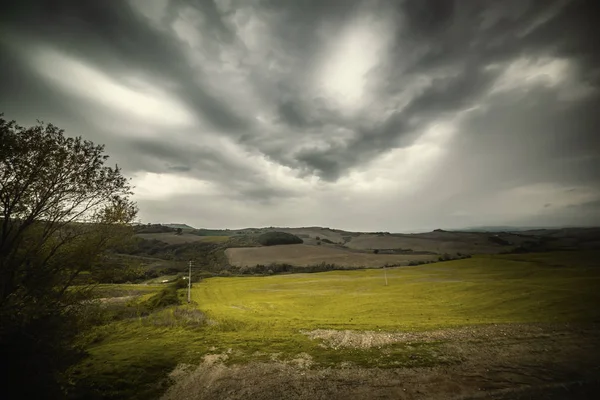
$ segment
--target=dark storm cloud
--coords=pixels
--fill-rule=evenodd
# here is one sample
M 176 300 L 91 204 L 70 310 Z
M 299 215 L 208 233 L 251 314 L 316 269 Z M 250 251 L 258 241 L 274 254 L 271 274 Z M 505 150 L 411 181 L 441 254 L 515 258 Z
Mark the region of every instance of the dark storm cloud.
M 36 118 L 67 125 L 105 144 L 129 173 L 164 173 L 214 182 L 231 200 L 263 202 L 296 198 L 301 189 L 291 189 L 294 176 L 307 183 L 314 175 L 331 188 L 353 172 L 369 170 L 370 163 L 391 150 L 409 147 L 420 139 L 431 124 L 451 120 L 471 107 L 477 111 L 455 123 L 456 135 L 440 148 L 447 153 L 426 190 L 413 194 L 415 203 L 433 193 L 444 202 L 435 218 L 441 219 L 465 203 L 483 202 L 482 193 L 496 194 L 537 183 L 577 188 L 572 194 L 600 189 L 599 118 L 600 58 L 596 46 L 597 27 L 595 2 L 582 0 L 547 1 L 411 0 L 208 1 L 164 0 L 165 8 L 154 17 L 126 1 L 17 0 L 6 2 L 0 17 L 0 105 L 9 118 L 32 121 Z M 125 116 L 117 129 L 107 123 L 118 120 L 107 110 L 61 91 L 34 72 L 28 58 L 40 45 L 90 66 L 127 88 L 132 74 L 182 103 L 195 117 L 191 127 L 163 127 L 144 120 L 136 127 Z M 368 99 L 353 108 L 338 105 L 338 98 L 316 86 L 324 62 L 332 58 L 347 33 L 365 15 L 366 25 L 382 36 L 389 35 L 389 41 L 364 76 Z M 566 82 L 533 84 L 526 78 L 499 94 L 490 94 L 511 64 L 555 60 L 564 60 Z M 538 207 L 549 212 L 561 206 L 553 199 L 544 199 Z M 174 29 L 183 20 L 192 33 Z M 150 8 L 156 1 L 137 1 L 138 6 Z
M 275 155 L 276 160 L 289 166 L 311 170 L 327 180 L 335 181 L 350 168 L 365 163 L 388 149 L 409 144 L 415 135 L 434 119 L 446 113 L 454 113 L 472 104 L 488 89 L 498 74 L 483 69 L 488 65 L 523 54 L 567 55 L 578 58 L 583 69 L 593 65 L 591 30 L 591 21 L 586 15 L 585 1 L 572 1 L 560 10 L 555 3 L 546 1 L 528 2 L 488 3 L 476 1 L 410 0 L 392 3 L 399 28 L 396 39 L 396 54 L 389 66 L 380 66 L 390 82 L 395 79 L 401 85 L 418 74 L 434 74 L 433 81 L 423 93 L 414 97 L 407 107 L 378 123 L 365 126 L 351 118 L 340 119 L 310 98 L 302 98 L 302 88 L 295 84 L 279 86 L 279 103 L 276 107 L 283 123 L 293 129 L 313 128 L 322 140 L 328 141 L 326 131 L 336 127 L 349 127 L 354 133 L 353 137 L 322 150 L 303 146 L 302 151 L 264 151 Z M 161 80 L 176 82 L 178 94 L 198 113 L 225 134 L 258 136 L 252 120 L 239 113 L 233 105 L 212 95 L 190 68 L 180 44 L 151 26 L 125 2 L 89 2 L 56 0 L 51 2 L 21 1 L 12 6 L 3 21 L 18 30 L 82 56 L 97 65 L 103 65 L 117 72 L 126 65 Z M 285 79 L 303 81 L 303 75 L 314 62 L 320 45 L 319 28 L 323 22 L 340 27 L 365 2 L 331 1 L 285 2 L 272 1 L 260 3 L 266 12 L 274 13 L 273 30 L 279 43 L 285 44 L 284 51 L 299 64 Z M 168 3 L 166 21 L 173 21 L 183 5 L 193 7 L 205 16 L 204 34 L 215 43 L 229 45 L 236 42 L 236 35 L 223 22 L 223 16 L 212 1 L 195 2 L 179 0 Z M 386 84 L 382 97 L 402 88 L 395 84 Z M 385 2 L 372 2 L 371 7 L 390 4 Z M 408 120 L 418 121 L 417 126 L 408 126 Z M 434 77 L 441 70 L 442 76 Z
M 175 82 L 180 96 L 198 113 L 217 127 L 227 131 L 235 131 L 248 126 L 249 122 L 237 114 L 227 105 L 213 96 L 202 86 L 197 83 L 179 44 L 171 38 L 152 27 L 137 14 L 126 1 L 100 1 L 54 0 L 50 1 L 20 0 L 5 6 L 8 11 L 1 14 L 0 21 L 7 29 L 19 32 L 34 42 L 48 44 L 83 58 L 94 65 L 103 66 L 117 75 L 126 69 L 133 69 L 140 73 L 148 74 L 155 81 Z M 212 10 L 211 1 L 197 3 L 203 11 Z M 217 29 L 224 30 L 221 26 L 217 24 Z M 216 35 L 220 38 L 228 35 Z
M 0 102 L 3 111 L 7 112 L 6 118 L 17 119 L 23 124 L 30 123 L 35 123 L 36 119 L 53 121 L 56 116 L 61 115 L 68 118 L 74 118 L 73 112 L 68 105 L 69 98 L 55 91 L 50 85 L 40 81 L 38 77 L 24 65 L 17 55 L 14 48 L 6 46 L 6 41 L 14 38 L 5 36 L 0 41 L 0 89 Z M 0 34 L 3 32 L 0 27 Z
M 476 104 L 480 97 L 486 93 L 502 71 L 485 69 L 490 65 L 509 61 L 517 57 L 567 56 L 581 68 L 580 74 L 590 84 L 598 84 L 598 74 L 590 14 L 590 4 L 582 1 L 504 2 L 500 3 L 472 1 L 459 2 L 414 0 L 398 3 L 399 26 L 407 22 L 397 35 L 395 60 L 381 69 L 389 77 L 382 86 L 381 97 L 406 89 L 407 84 L 419 75 L 430 74 L 434 77 L 432 83 L 421 94 L 414 97 L 407 107 L 378 124 L 363 128 L 355 121 L 347 121 L 356 134 L 342 145 L 335 145 L 325 150 L 305 148 L 290 160 L 280 156 L 279 161 L 294 166 L 296 161 L 314 171 L 324 179 L 334 181 L 351 168 L 364 163 L 391 148 L 407 145 L 435 118 L 452 114 Z M 283 119 L 292 126 L 313 127 L 319 122 L 305 117 L 297 104 L 286 102 L 278 106 Z M 335 8 L 324 10 L 317 6 L 307 5 L 298 16 L 298 26 L 311 28 L 299 36 L 306 43 L 314 30 L 313 23 Z M 408 120 L 418 122 L 409 127 Z
M 244 164 L 237 160 L 205 146 L 195 145 L 184 145 L 176 143 L 166 143 L 160 140 L 139 139 L 126 141 L 121 144 L 131 154 L 124 167 L 135 168 L 154 173 L 175 172 L 179 175 L 197 178 L 222 186 L 228 197 L 240 200 L 263 201 L 292 197 L 298 194 L 294 191 L 275 187 L 264 180 L 259 171 L 252 165 Z

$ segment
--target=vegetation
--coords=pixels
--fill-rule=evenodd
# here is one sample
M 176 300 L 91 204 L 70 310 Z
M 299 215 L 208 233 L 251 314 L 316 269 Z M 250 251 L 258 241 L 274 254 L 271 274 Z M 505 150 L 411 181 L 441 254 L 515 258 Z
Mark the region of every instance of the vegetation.
M 331 263 L 322 262 L 317 264 L 306 266 L 298 266 L 285 263 L 272 263 L 267 265 L 259 264 L 252 266 L 232 266 L 227 276 L 229 276 L 233 273 L 239 275 L 262 275 L 269 274 L 267 275 L 293 273 L 310 273 L 323 272 L 337 270 L 355 269 L 356 268 L 342 266 Z
M 336 271 L 310 275 L 302 274 L 287 276 L 210 278 L 192 288 L 192 301 L 202 313 L 192 318 L 194 307 L 185 305 L 158 310 L 147 317 L 122 320 L 101 327 L 87 337 L 90 356 L 73 369 L 74 393 L 85 393 L 80 398 L 91 398 L 100 392 L 104 398 L 156 398 L 165 387 L 167 374 L 179 363 L 199 363 L 204 355 L 212 353 L 229 353 L 228 363 L 292 359 L 302 352 L 309 354 L 319 366 L 338 366 L 343 363 L 369 367 L 428 366 L 458 361 L 439 357 L 438 342 L 387 345 L 381 348 L 355 349 L 323 347 L 319 341 L 310 339 L 301 332 L 321 328 L 384 331 L 415 331 L 493 323 L 534 322 L 600 321 L 600 311 L 594 305 L 600 301 L 600 271 L 596 266 L 598 252 L 481 256 L 439 264 L 387 269 L 389 285 L 385 286 L 382 270 Z
M 233 232 L 228 229 L 223 230 L 217 229 L 197 229 L 190 231 L 190 233 L 199 236 L 229 236 L 233 235 Z
M 160 291 L 148 299 L 146 302 L 147 307 L 151 310 L 154 310 L 168 306 L 177 305 L 181 303 L 176 290 L 187 287 L 187 281 L 183 279 L 178 279 L 173 283 L 169 284 Z
M 64 370 L 82 354 L 72 342 L 84 319 L 79 317 L 85 312 L 85 300 L 90 294 L 88 288 L 72 288 L 82 271 L 88 271 L 98 264 L 104 251 L 131 233 L 129 226 L 136 214 L 136 206 L 129 200 L 130 188 L 118 167 L 105 166 L 107 156 L 103 154 L 103 147 L 81 138 L 66 137 L 63 131 L 52 125 L 40 123 L 35 127 L 25 128 L 0 116 L 0 322 L 0 352 L 3 357 L 3 364 L 9 366 L 4 372 L 8 387 L 3 387 L 3 393 L 18 393 L 18 398 L 54 398 L 60 396 Z
M 162 259 L 182 262 L 183 261 L 194 260 L 198 265 L 202 265 L 209 270 L 217 271 L 229 264 L 224 253 L 225 247 L 221 245 L 223 240 L 189 242 L 176 244 L 171 244 L 155 239 L 145 239 L 137 237 L 133 241 L 131 245 L 119 249 L 119 253 L 140 256 L 153 257 Z
M 264 233 L 257 237 L 257 241 L 264 246 L 282 245 L 291 244 L 299 244 L 303 243 L 303 240 L 297 236 L 289 233 L 273 231 Z
M 141 234 L 148 233 L 173 233 L 177 232 L 177 228 L 175 228 L 159 224 L 148 224 L 146 225 L 136 225 L 134 228 L 135 233 Z

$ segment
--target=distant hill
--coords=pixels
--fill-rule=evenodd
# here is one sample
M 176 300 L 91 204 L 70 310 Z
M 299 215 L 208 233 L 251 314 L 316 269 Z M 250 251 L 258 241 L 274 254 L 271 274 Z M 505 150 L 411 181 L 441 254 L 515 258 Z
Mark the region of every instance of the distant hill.
M 415 265 L 419 263 L 462 258 L 478 254 L 521 253 L 566 250 L 600 250 L 600 228 L 588 228 L 536 229 L 505 226 L 484 226 L 463 231 L 439 229 L 423 233 L 353 232 L 325 227 L 276 228 L 272 227 L 236 229 L 194 229 L 186 224 L 148 224 L 135 227 L 136 241 L 127 248 L 122 250 L 125 254 L 181 262 L 193 259 L 205 270 L 215 272 L 226 270 L 230 267 L 253 267 L 257 265 L 283 264 L 303 267 L 334 264 L 344 267 L 395 265 Z M 282 246 L 283 242 L 272 242 L 269 238 L 294 237 L 293 244 Z
M 459 229 L 449 229 L 449 231 L 462 232 L 517 232 L 533 230 L 537 230 L 552 229 L 552 230 L 563 229 L 560 227 L 527 227 L 505 226 L 481 226 L 479 227 L 471 227 Z
M 195 228 L 186 224 L 175 223 L 172 223 L 168 224 L 163 224 L 161 225 L 166 226 L 172 228 L 177 228 L 194 230 Z

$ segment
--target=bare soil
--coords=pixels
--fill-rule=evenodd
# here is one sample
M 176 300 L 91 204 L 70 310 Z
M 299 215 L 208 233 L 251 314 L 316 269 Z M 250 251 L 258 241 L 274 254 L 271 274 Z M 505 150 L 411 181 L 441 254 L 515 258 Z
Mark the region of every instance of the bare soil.
M 334 246 L 297 244 L 295 245 L 286 245 L 262 247 L 236 248 L 229 248 L 225 252 L 231 264 L 237 266 L 253 266 L 257 264 L 268 265 L 272 263 L 284 263 L 297 266 L 307 266 L 328 263 L 348 267 L 382 267 L 386 265 L 407 265 L 411 261 L 420 261 L 437 260 L 438 256 L 433 255 L 393 254 L 376 254 L 353 251 Z
M 528 325 L 493 325 L 477 328 L 466 328 L 407 334 L 395 333 L 392 337 L 398 341 L 443 341 L 442 352 L 462 361 L 458 364 L 437 366 L 428 368 L 360 368 L 349 365 L 336 368 L 321 368 L 313 363 L 309 355 L 301 354 L 294 360 L 286 362 L 253 363 L 229 366 L 224 364 L 228 354 L 208 355 L 200 366 L 183 365 L 177 368 L 171 376 L 175 383 L 164 396 L 162 400 L 179 399 L 348 399 L 516 399 L 543 400 L 566 399 L 597 399 L 600 392 L 600 330 L 598 325 L 566 325 L 532 324 Z M 371 346 L 390 343 L 380 332 L 347 332 L 313 331 L 308 333 L 326 345 L 347 346 Z

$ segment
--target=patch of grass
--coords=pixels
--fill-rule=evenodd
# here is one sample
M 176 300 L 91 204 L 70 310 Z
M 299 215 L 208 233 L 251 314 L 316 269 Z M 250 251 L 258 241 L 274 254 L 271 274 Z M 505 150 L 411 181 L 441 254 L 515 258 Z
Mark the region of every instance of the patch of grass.
M 600 300 L 597 288 L 600 283 L 600 268 L 555 268 L 556 260 L 570 260 L 576 255 L 555 253 L 553 257 L 546 255 L 531 255 L 531 262 L 523 255 L 517 260 L 504 256 L 483 256 L 437 264 L 387 269 L 389 286 L 385 286 L 383 270 L 338 271 L 315 274 L 306 274 L 245 278 L 212 278 L 195 287 L 191 296 L 212 319 L 233 318 L 252 324 L 275 321 L 289 329 L 308 329 L 323 328 L 346 329 L 423 330 L 474 324 L 522 322 L 555 322 L 571 320 L 588 320 L 598 318 L 597 307 L 590 307 L 590 300 Z M 579 259 L 584 260 L 591 256 L 579 254 Z
M 91 399 L 142 399 L 157 398 L 169 383 L 166 375 L 180 362 L 198 362 L 203 354 L 207 353 L 209 348 L 199 340 L 190 327 L 174 326 L 166 326 L 143 323 L 144 319 L 129 321 L 121 321 L 104 328 L 101 337 L 98 342 L 88 346 L 89 357 L 70 371 L 73 385 L 70 391 L 70 398 Z
M 94 297 L 99 298 L 121 297 L 126 296 L 133 296 L 146 294 L 155 292 L 161 289 L 163 285 L 120 284 L 99 284 L 94 287 Z

